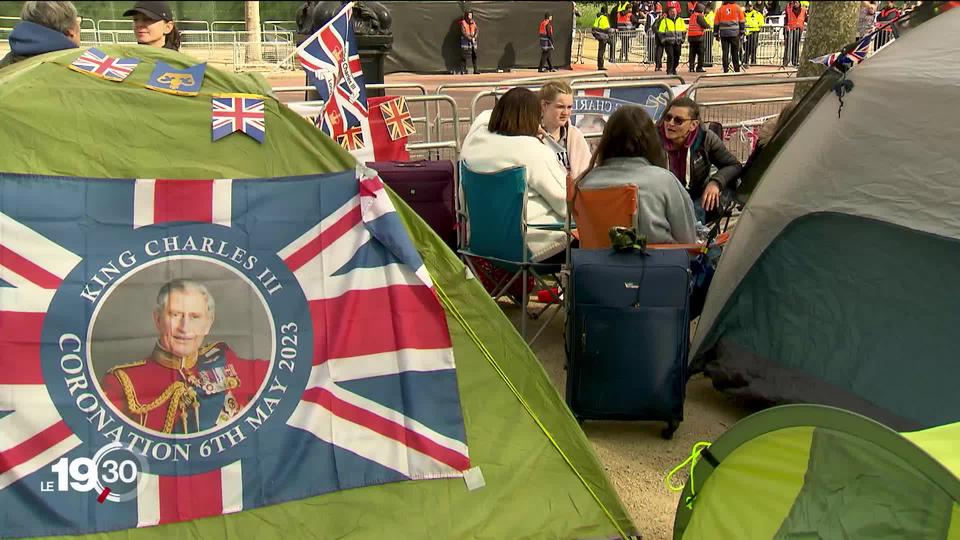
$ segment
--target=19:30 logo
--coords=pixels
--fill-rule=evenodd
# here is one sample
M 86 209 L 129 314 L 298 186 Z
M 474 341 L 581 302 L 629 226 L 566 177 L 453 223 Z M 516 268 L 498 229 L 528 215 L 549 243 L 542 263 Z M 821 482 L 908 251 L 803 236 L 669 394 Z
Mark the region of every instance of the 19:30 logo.
M 73 459 L 61 458 L 51 466 L 51 471 L 57 475 L 56 485 L 44 490 L 63 492 L 69 491 L 86 492 L 96 491 L 99 502 L 109 501 L 120 502 L 134 499 L 137 495 L 139 474 L 146 472 L 146 465 L 139 457 L 116 441 L 103 447 L 91 458 L 82 457 Z M 110 454 L 120 454 L 120 455 L 108 456 Z

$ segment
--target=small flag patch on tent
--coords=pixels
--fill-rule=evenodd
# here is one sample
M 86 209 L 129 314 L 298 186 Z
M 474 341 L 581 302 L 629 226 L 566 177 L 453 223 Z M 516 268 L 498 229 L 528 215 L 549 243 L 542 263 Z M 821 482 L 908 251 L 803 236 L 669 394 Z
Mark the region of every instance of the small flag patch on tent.
M 225 95 L 215 95 L 212 99 L 212 140 L 216 141 L 238 131 L 242 132 L 261 143 L 263 143 L 265 135 L 265 119 L 264 100 L 258 97 L 243 95 Z
M 154 70 L 145 86 L 150 89 L 176 95 L 193 96 L 198 94 L 202 84 L 206 67 L 205 63 L 199 64 L 182 69 L 175 68 L 161 61 L 157 61 Z
M 380 106 L 391 140 L 396 140 L 407 137 L 416 132 L 404 97 L 397 97 L 381 104 Z
M 96 48 L 89 48 L 70 64 L 70 69 L 88 74 L 111 81 L 122 81 L 134 70 L 139 63 L 139 59 L 112 57 Z

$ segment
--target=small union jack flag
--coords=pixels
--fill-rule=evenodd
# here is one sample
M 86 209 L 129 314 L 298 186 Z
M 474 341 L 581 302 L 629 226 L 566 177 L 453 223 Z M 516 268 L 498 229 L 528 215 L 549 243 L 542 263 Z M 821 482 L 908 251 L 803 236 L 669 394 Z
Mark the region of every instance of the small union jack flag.
M 354 127 L 346 128 L 342 134 L 336 135 L 336 139 L 342 148 L 348 151 L 354 151 L 363 148 L 364 144 L 362 129 L 359 125 Z
M 389 132 L 391 139 L 395 141 L 399 139 L 408 137 L 416 132 L 412 119 L 405 101 L 404 97 L 398 97 L 385 102 L 380 105 L 384 120 Z
M 140 61 L 132 58 L 116 58 L 108 55 L 96 48 L 89 48 L 75 60 L 69 67 L 74 70 L 112 81 L 122 81 L 134 70 Z
M 260 98 L 231 96 L 214 96 L 212 100 L 212 128 L 213 142 L 237 131 L 241 131 L 263 144 L 265 134 L 265 123 L 264 100 Z
M 863 61 L 869 53 L 870 45 L 873 38 L 873 33 L 863 37 L 849 53 L 844 54 L 841 52 L 837 52 L 811 59 L 809 61 L 827 66 L 829 67 L 835 65 L 850 67 Z

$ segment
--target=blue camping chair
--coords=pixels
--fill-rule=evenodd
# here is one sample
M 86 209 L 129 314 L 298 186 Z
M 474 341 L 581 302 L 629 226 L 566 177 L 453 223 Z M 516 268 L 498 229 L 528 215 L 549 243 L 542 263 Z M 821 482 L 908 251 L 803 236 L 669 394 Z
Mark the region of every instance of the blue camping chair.
M 530 252 L 527 246 L 527 230 L 534 228 L 563 231 L 563 224 L 527 224 L 526 213 L 527 193 L 524 167 L 511 168 L 491 173 L 478 173 L 469 169 L 464 163 L 460 161 L 459 170 L 460 185 L 463 199 L 461 207 L 467 225 L 462 247 L 459 252 L 473 273 L 479 275 L 470 258 L 484 259 L 499 267 L 508 271 L 509 275 L 496 284 L 491 295 L 495 301 L 505 295 L 518 278 L 522 282 L 520 334 L 526 340 L 526 317 L 538 318 L 550 305 L 538 313 L 532 314 L 528 311 L 529 297 L 533 291 L 527 290 L 528 277 L 533 276 L 535 283 L 542 289 L 551 290 L 541 276 L 559 273 L 562 265 L 532 262 Z M 534 342 L 559 311 L 559 308 L 541 326 L 529 343 Z M 558 307 L 562 304 L 558 296 L 551 292 Z

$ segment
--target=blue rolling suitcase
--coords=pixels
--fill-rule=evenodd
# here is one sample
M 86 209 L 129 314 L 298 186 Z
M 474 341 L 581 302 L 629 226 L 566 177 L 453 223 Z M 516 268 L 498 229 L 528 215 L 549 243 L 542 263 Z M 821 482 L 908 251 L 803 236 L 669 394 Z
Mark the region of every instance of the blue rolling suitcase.
M 612 250 L 579 250 L 572 250 L 572 262 L 568 293 L 566 338 L 567 368 L 566 401 L 577 419 L 662 420 L 669 424 L 663 432 L 664 438 L 671 438 L 683 417 L 689 338 L 689 299 L 691 284 L 688 254 L 683 250 L 616 252 Z

